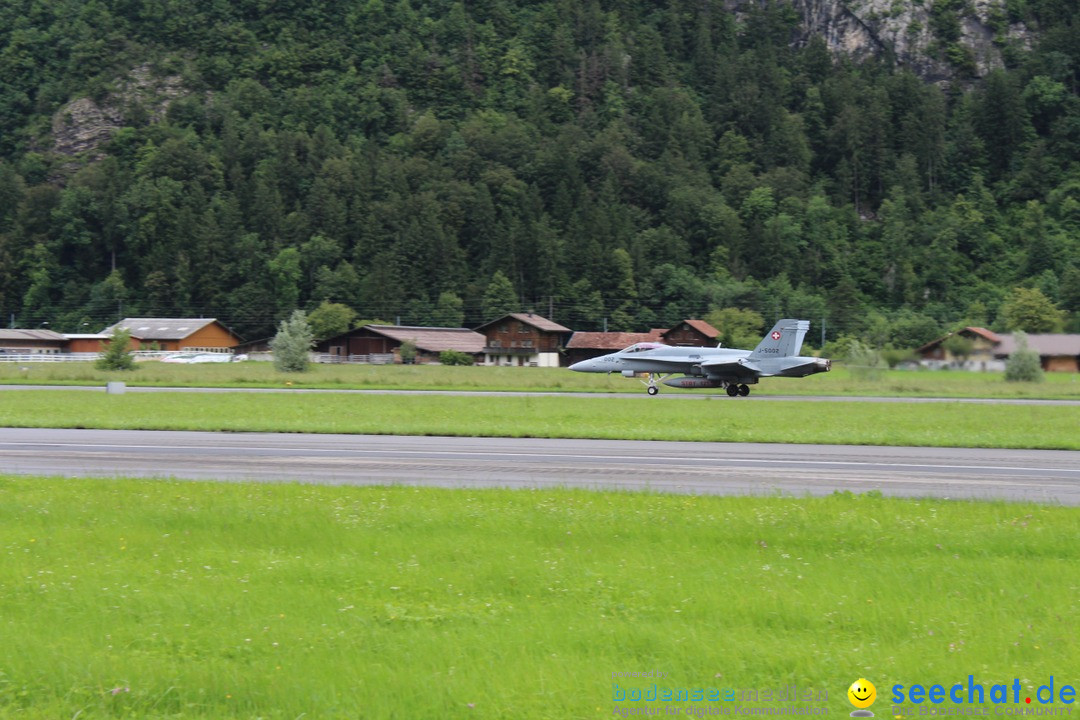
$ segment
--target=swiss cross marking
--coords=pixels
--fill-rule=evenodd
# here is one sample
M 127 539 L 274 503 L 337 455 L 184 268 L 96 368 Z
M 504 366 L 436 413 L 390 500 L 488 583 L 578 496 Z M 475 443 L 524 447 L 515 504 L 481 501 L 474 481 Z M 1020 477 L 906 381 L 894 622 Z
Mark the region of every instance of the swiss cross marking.
M 774 340 L 778 340 L 781 338 L 781 334 L 779 331 L 775 331 L 771 334 L 771 338 Z

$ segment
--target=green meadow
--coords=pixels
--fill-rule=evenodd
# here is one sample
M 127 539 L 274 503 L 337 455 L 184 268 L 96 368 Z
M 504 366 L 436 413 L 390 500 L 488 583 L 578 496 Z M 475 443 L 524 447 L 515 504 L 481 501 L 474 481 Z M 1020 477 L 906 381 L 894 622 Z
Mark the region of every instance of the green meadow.
M 844 693 L 854 679 L 865 676 L 879 688 L 876 710 L 888 713 L 888 688 L 897 683 L 1009 683 L 1019 677 L 1027 694 L 1050 679 L 1075 685 L 1080 649 L 1075 543 L 1080 509 L 1033 505 L 899 500 L 846 494 L 822 498 L 748 498 L 564 491 L 446 490 L 397 487 L 360 488 L 125 480 L 77 480 L 0 476 L 0 718 L 350 718 L 603 718 L 613 714 L 613 686 L 647 688 L 654 679 L 612 679 L 612 673 L 661 670 L 674 687 L 809 688 L 827 692 L 830 715 L 850 712 Z M 685 717 L 705 704 L 675 703 Z
M 313 364 L 307 373 L 278 374 L 269 362 L 187 365 L 140 361 L 135 372 L 107 372 L 96 370 L 91 363 L 0 363 L 0 384 L 44 384 L 101 385 L 111 380 L 146 386 L 262 388 L 365 389 L 512 391 L 619 393 L 645 393 L 640 381 L 616 375 L 577 373 L 561 368 L 461 367 L 384 365 L 341 365 Z M 1041 383 L 1005 383 L 1002 374 L 946 371 L 875 371 L 869 374 L 836 366 L 832 372 L 801 379 L 766 379 L 752 389 L 755 394 L 802 395 L 1038 398 L 1080 399 L 1080 374 L 1052 373 Z M 690 392 L 664 387 L 663 393 Z
M 478 396 L 270 393 L 127 393 L 120 395 L 74 390 L 9 390 L 0 393 L 0 426 L 22 427 L 341 433 L 460 436 L 541 437 L 695 441 L 764 442 L 1067 449 L 1080 450 L 1080 406 L 990 405 L 963 403 L 914 403 L 763 401 L 722 396 L 695 403 L 647 397 L 617 398 L 571 396 Z

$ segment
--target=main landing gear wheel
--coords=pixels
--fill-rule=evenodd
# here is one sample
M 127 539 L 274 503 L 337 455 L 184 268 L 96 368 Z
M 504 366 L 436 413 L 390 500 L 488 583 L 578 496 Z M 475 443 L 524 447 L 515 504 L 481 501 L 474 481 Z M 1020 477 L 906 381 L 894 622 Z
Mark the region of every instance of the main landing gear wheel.
M 750 394 L 750 390 L 749 386 L 745 384 L 738 385 L 738 395 L 745 397 Z
M 650 396 L 654 396 L 658 394 L 659 389 L 656 385 L 651 385 L 647 387 L 647 391 Z
M 739 393 L 739 389 L 737 385 L 733 384 L 729 384 L 726 389 L 727 394 L 731 397 L 736 397 Z

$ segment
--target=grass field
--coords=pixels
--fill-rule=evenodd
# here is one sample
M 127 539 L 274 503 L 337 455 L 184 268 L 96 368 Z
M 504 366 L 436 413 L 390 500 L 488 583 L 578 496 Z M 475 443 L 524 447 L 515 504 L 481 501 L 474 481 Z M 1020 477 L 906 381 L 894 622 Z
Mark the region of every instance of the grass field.
M 333 365 L 313 365 L 308 373 L 284 374 L 275 372 L 271 363 L 253 362 L 230 364 L 182 365 L 142 361 L 135 372 L 112 373 L 95 370 L 91 363 L 0 363 L 0 384 L 103 384 L 111 379 L 147 386 L 282 387 L 289 383 L 298 388 L 528 391 L 620 393 L 645 391 L 638 381 L 621 377 L 571 372 L 565 369 L 488 367 Z M 854 376 L 841 366 L 831 372 L 802 379 L 766 379 L 754 388 L 754 393 L 804 395 L 890 395 L 936 397 L 1069 398 L 1080 399 L 1080 375 L 1067 373 L 1047 374 L 1044 383 L 1006 383 L 1001 374 L 942 371 L 884 371 L 875 379 Z M 664 393 L 689 392 L 664 387 Z
M 244 431 L 617 439 L 1033 448 L 1080 450 L 1080 406 L 1025 406 L 956 404 L 770 401 L 724 398 L 698 402 L 668 401 L 654 398 L 550 397 L 474 397 L 414 395 L 191 393 L 129 393 L 118 395 L 72 390 L 10 390 L 0 393 L 0 426 L 23 427 Z
M 859 676 L 877 683 L 879 718 L 892 683 L 1010 682 L 1019 677 L 1027 694 L 1051 678 L 1075 685 L 1080 649 L 1075 545 L 1080 509 L 950 501 L 906 501 L 850 495 L 817 499 L 696 497 L 566 491 L 460 491 L 118 480 L 66 480 L 0 476 L 0 718 L 596 718 L 613 716 L 612 673 L 661 670 L 671 686 L 825 689 L 832 716 L 851 711 L 843 692 Z M 650 680 L 619 680 L 620 687 L 648 687 Z

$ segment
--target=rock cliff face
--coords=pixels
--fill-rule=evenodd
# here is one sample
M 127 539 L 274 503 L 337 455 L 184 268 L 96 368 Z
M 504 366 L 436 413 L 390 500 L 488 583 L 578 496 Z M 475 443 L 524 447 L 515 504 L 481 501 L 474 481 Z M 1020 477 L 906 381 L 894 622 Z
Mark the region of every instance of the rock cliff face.
M 184 94 L 181 78 L 177 76 L 154 77 L 149 67 L 144 65 L 134 69 L 118 83 L 118 89 L 108 95 L 101 103 L 86 97 L 76 99 L 61 107 L 52 117 L 52 152 L 69 157 L 79 156 L 92 161 L 100 157 L 100 148 L 121 127 L 132 122 L 133 118 L 140 118 L 144 121 L 156 121 L 163 118 L 172 100 Z
M 816 35 L 824 39 L 830 51 L 860 60 L 873 56 L 889 58 L 929 82 L 941 82 L 957 78 L 980 77 L 1003 64 L 999 43 L 1003 40 L 1027 45 L 1030 33 L 1022 24 L 1006 25 L 1005 0 L 788 0 L 803 18 L 795 43 L 804 44 Z M 99 102 L 86 97 L 73 100 L 55 113 L 52 120 L 52 150 L 59 155 L 92 161 L 100 157 L 100 148 L 122 125 L 161 120 L 173 100 L 185 93 L 180 76 L 155 77 L 147 64 L 135 68 L 118 82 L 118 89 Z M 723 0 L 726 9 L 737 13 L 762 0 Z
M 831 51 L 848 55 L 858 60 L 873 56 L 887 56 L 929 82 L 939 82 L 961 77 L 980 77 L 1003 65 L 1001 51 L 995 41 L 1008 40 L 1027 44 L 1029 36 L 1027 28 L 1021 24 L 1008 25 L 1005 0 L 975 0 L 964 3 L 944 0 L 789 0 L 802 17 L 801 32 L 797 42 L 804 45 L 813 35 L 822 37 Z M 728 0 L 728 9 L 739 10 L 756 0 Z

